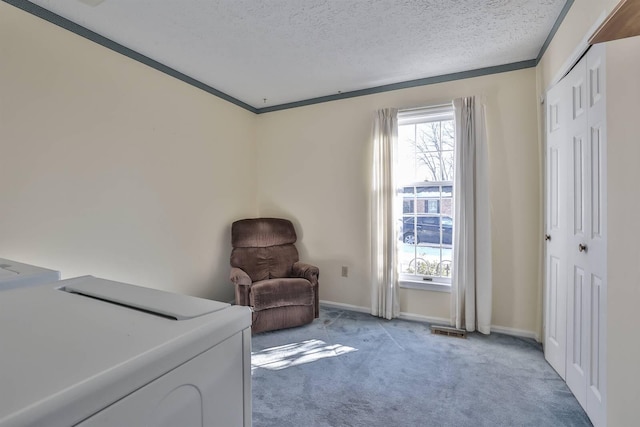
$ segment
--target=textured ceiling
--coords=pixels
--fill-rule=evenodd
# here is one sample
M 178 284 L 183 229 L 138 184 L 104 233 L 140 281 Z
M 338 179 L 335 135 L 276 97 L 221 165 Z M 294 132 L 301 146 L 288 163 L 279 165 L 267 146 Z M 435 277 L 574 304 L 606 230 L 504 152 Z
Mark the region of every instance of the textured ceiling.
M 32 0 L 31 2 L 250 105 L 259 108 L 418 79 L 536 59 L 567 0 L 224 0 Z

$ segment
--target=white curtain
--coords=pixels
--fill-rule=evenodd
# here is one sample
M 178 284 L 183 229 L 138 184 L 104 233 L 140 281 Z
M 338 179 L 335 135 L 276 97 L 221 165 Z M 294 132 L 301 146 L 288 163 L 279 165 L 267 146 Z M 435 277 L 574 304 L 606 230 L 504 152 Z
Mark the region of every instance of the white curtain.
M 490 334 L 492 307 L 492 259 L 488 153 L 484 105 L 473 97 L 454 99 L 456 141 L 454 195 L 455 224 L 454 229 L 454 248 L 455 252 L 452 275 L 452 325 L 458 328 Z
M 395 153 L 397 144 L 398 110 L 393 108 L 378 110 L 375 120 L 373 134 L 373 163 L 371 216 L 372 298 L 371 315 L 391 319 L 399 315 L 399 298 L 397 274 L 395 269 L 396 251 L 394 224 L 395 189 L 393 168 L 395 161 Z

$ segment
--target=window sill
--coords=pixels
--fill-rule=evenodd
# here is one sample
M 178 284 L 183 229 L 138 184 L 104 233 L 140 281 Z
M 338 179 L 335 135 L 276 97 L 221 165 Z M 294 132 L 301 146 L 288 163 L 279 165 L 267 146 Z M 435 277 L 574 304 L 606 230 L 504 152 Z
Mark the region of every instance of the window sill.
M 433 282 L 427 282 L 421 281 L 404 279 L 399 281 L 399 287 L 407 289 L 416 289 L 421 290 L 451 293 L 451 286 L 449 283 Z

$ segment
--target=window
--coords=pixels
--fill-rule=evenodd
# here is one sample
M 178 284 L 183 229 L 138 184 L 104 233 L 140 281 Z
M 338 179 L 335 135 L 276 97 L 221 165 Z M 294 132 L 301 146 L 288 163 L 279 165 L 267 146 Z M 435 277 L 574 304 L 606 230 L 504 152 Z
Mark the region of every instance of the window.
M 396 176 L 398 200 L 402 207 L 398 220 L 398 264 L 401 286 L 414 287 L 432 289 L 443 286 L 450 287 L 453 256 L 453 194 L 455 131 L 452 107 L 436 107 L 436 108 L 402 111 L 398 115 L 398 161 Z

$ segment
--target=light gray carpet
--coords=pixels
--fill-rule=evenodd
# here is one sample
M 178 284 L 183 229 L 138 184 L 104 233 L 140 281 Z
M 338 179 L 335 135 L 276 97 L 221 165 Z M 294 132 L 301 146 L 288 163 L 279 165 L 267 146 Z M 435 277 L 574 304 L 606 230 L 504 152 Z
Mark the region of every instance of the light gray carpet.
M 456 426 L 591 426 L 588 418 L 563 381 L 545 361 L 540 345 L 534 341 L 500 334 L 483 335 L 471 334 L 465 339 L 432 335 L 428 324 L 398 320 L 389 321 L 350 311 L 322 308 L 320 318 L 304 327 L 259 334 L 252 338 L 253 422 L 254 427 L 323 426 Z

